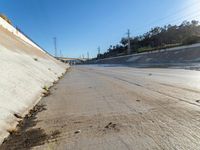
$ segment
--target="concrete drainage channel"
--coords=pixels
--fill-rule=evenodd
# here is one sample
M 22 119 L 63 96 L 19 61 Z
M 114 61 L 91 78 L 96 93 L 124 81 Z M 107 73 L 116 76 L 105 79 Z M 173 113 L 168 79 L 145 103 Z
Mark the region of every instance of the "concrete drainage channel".
M 0 20 L 0 79 L 1 77 L 0 84 L 1 85 L 0 92 L 0 145 L 4 139 L 10 135 L 13 136 L 17 136 L 19 133 L 17 128 L 16 130 L 16 126 L 22 126 L 23 129 L 27 127 L 26 120 L 32 121 L 34 115 L 41 111 L 44 111 L 44 106 L 37 105 L 34 109 L 33 107 L 38 103 L 41 98 L 41 92 L 43 96 L 47 96 L 51 93 L 48 92 L 51 85 L 60 78 L 69 66 L 68 64 L 65 64 L 52 57 L 52 56 L 42 49 L 36 45 L 20 32 L 14 32 L 18 31 L 12 26 L 5 21 L 1 19 Z M 21 120 L 25 117 L 24 121 Z M 30 108 L 32 110 L 29 112 Z M 25 115 L 29 113 L 29 115 Z M 55 135 L 55 133 L 52 134 Z
M 153 67 L 154 68 L 166 68 L 170 67 L 175 68 L 183 68 L 191 70 L 199 70 L 200 66 L 199 67 L 200 61 L 200 53 L 199 48 L 200 50 L 200 43 L 196 43 L 198 44 L 195 44 L 166 49 L 149 52 L 135 54 L 123 56 L 114 57 L 101 59 L 89 61 L 88 63 L 91 64 L 102 64 L 107 65 L 109 64 L 114 66 L 115 65 L 123 65 L 132 67 L 145 68 L 149 68 Z
M 14 116 L 20 120 L 16 128 L 13 130 L 8 131 L 10 134 L 10 136 L 4 140 L 1 146 L 0 145 L 0 150 L 25 150 L 29 149 L 32 147 L 33 147 L 44 144 L 46 142 L 54 140 L 59 136 L 60 132 L 59 130 L 52 131 L 51 134 L 46 134 L 44 129 L 38 128 L 30 128 L 36 126 L 37 122 L 36 119 L 37 114 L 47 110 L 46 105 L 42 104 L 41 105 L 40 102 L 35 106 L 34 106 L 24 118 L 17 114 L 14 114 Z M 57 81 L 54 82 L 52 86 L 48 87 L 44 86 L 44 92 L 40 93 L 42 94 L 42 97 L 46 97 L 50 95 L 51 95 L 51 88 L 60 81 L 69 70 L 71 68 L 67 68 L 65 73 L 61 74 L 63 75 L 59 77 Z

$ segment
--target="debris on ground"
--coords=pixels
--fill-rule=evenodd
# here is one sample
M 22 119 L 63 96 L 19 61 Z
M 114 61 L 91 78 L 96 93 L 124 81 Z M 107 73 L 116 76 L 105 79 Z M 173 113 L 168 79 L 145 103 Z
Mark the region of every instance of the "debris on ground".
M 22 118 L 19 114 L 15 113 L 14 116 L 19 119 L 23 119 Z
M 116 124 L 113 124 L 111 121 L 109 124 L 104 127 L 107 129 L 115 128 L 116 126 Z
M 105 126 L 103 131 L 105 132 L 108 131 L 112 131 L 119 132 L 120 130 L 116 123 L 111 122 L 109 123 Z
M 7 139 L 5 139 L 3 143 L 0 147 L 0 150 L 8 150 L 6 149 L 13 150 L 19 150 L 17 149 L 24 150 L 31 149 L 31 148 L 36 146 L 43 145 L 44 143 L 49 141 L 50 142 L 58 137 L 61 132 L 58 130 L 53 131 L 49 134 L 46 133 L 44 129 L 40 128 L 32 128 L 37 125 L 36 115 L 41 112 L 46 110 L 46 105 L 41 105 L 36 105 L 24 118 L 24 120 L 20 121 L 16 129 L 11 129 L 7 131 L 11 134 L 10 135 Z M 20 117 L 19 115 L 15 114 L 14 114 L 17 118 Z
M 196 100 L 197 103 L 200 103 L 200 100 Z
M 75 134 L 77 134 L 81 133 L 81 130 L 78 130 L 73 133 Z
M 49 88 L 46 86 L 44 86 L 43 89 L 44 90 L 42 94 L 43 94 L 43 97 L 46 97 L 50 95 L 51 94 Z

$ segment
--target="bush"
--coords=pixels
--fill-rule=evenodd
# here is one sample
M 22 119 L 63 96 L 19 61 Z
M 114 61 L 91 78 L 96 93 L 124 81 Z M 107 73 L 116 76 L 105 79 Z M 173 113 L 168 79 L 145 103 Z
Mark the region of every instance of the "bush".
M 12 25 L 12 23 L 8 18 L 6 15 L 2 14 L 0 14 L 1 19 L 2 18 L 10 24 Z
M 198 36 L 192 36 L 185 38 L 183 41 L 183 45 L 187 45 L 194 44 L 200 42 L 200 37 Z
M 38 59 L 36 58 L 33 59 L 36 61 L 38 61 Z

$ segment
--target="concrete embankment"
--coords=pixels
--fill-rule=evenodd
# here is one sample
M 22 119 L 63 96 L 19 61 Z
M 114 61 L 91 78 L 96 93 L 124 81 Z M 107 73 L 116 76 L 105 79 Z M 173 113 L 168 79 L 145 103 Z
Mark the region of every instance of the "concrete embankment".
M 52 85 L 54 81 L 58 80 L 59 76 L 63 74 L 69 66 L 58 61 L 48 54 L 16 29 L 1 18 L 0 19 L 0 143 L 8 136 L 10 132 L 14 131 L 17 124 L 21 117 L 25 116 L 25 115 L 40 99 L 44 91 L 44 87 L 47 87 Z
M 92 63 L 101 64 L 123 64 L 139 66 L 154 65 L 178 65 L 182 64 L 199 63 L 200 61 L 200 45 L 199 43 L 197 44 L 190 45 L 188 46 L 184 46 L 168 49 L 164 49 L 156 51 L 143 53 L 130 55 L 126 56 L 117 57 L 109 58 L 98 60 L 93 61 Z

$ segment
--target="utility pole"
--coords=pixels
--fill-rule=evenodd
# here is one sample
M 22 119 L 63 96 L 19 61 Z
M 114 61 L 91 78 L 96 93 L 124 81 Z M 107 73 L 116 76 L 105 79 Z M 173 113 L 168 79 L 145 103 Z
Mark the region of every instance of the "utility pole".
M 57 57 L 57 38 L 56 37 L 52 38 L 54 39 L 54 45 L 55 53 L 55 57 Z
M 127 33 L 128 37 L 128 46 L 127 53 L 130 54 L 131 52 L 131 45 L 130 36 L 130 32 L 129 28 Z
M 62 50 L 60 48 L 60 57 L 62 57 Z
M 87 52 L 87 59 L 89 60 L 90 59 L 89 56 L 89 52 Z
M 98 55 L 100 55 L 100 45 L 98 48 Z

